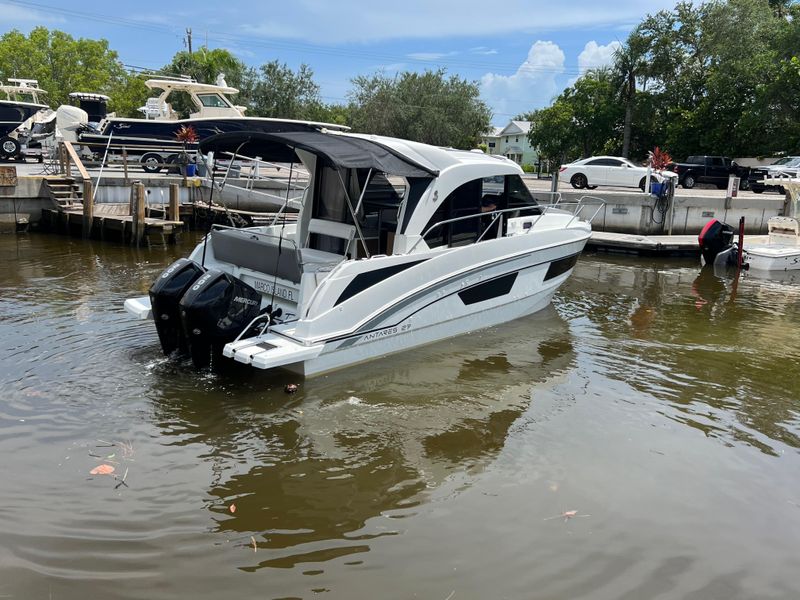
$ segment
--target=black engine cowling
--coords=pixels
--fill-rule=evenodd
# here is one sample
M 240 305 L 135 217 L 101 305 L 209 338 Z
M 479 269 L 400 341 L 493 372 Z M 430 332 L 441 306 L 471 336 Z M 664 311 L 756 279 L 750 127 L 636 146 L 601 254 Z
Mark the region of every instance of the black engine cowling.
M 241 280 L 225 272 L 210 269 L 191 286 L 180 301 L 180 314 L 184 334 L 188 341 L 189 349 L 194 365 L 200 368 L 207 367 L 212 361 L 221 356 L 224 345 L 236 338 L 259 313 L 262 296 L 259 292 Z
M 721 222 L 716 219 L 711 219 L 704 227 L 698 237 L 698 240 L 703 258 L 706 264 L 714 264 L 717 255 L 731 247 L 733 243 L 734 230 L 731 226 Z
M 180 258 L 169 266 L 151 285 L 149 292 L 154 320 L 161 345 L 166 356 L 178 349 L 187 352 L 188 347 L 183 336 L 179 307 L 179 303 L 184 294 L 206 270 L 197 263 L 185 258 Z

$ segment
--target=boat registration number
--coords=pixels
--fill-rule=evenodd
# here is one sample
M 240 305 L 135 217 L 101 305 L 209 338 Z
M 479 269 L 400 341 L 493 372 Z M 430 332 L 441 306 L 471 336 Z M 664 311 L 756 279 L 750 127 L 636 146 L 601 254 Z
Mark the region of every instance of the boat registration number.
M 265 294 L 272 295 L 278 298 L 296 303 L 295 291 L 282 285 L 271 282 L 255 279 L 252 286 L 258 291 Z

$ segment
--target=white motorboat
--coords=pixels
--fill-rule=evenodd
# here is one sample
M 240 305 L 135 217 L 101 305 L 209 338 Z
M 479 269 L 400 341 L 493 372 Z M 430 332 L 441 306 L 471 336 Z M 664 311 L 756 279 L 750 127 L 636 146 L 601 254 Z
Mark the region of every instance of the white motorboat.
M 278 163 L 302 163 L 310 175 L 296 223 L 235 229 L 216 225 L 187 259 L 178 259 L 159 276 L 146 297 L 127 299 L 125 309 L 140 319 L 154 318 L 164 353 L 188 352 L 199 367 L 227 358 L 262 369 L 283 367 L 309 376 L 515 319 L 544 308 L 570 273 L 591 233 L 588 202 L 543 206 L 537 204 L 524 184 L 520 167 L 510 160 L 481 153 L 445 149 L 393 138 L 323 131 L 280 133 L 253 132 L 221 134 L 202 143 L 201 150 L 261 157 Z
M 50 107 L 41 102 L 41 97 L 47 93 L 39 87 L 37 80 L 29 79 L 14 79 L 10 78 L 7 85 L 0 82 L 0 93 L 5 94 L 5 99 L 0 99 L 0 160 L 22 159 L 25 155 L 26 147 L 32 129 L 40 115 L 50 112 Z
M 766 241 L 749 242 L 746 239 L 742 245 L 742 268 L 760 272 L 774 272 L 800 270 L 800 221 L 798 221 L 798 202 L 800 198 L 800 178 L 780 180 L 788 195 L 786 216 L 775 216 L 768 219 L 768 236 Z M 733 264 L 737 261 L 738 243 L 733 241 L 733 228 L 712 219 L 706 226 L 699 236 L 699 240 L 705 261 L 714 264 Z

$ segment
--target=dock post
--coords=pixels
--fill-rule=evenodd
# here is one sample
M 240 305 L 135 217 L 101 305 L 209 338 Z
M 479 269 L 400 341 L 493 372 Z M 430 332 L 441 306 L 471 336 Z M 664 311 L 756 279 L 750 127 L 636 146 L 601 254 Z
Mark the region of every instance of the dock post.
M 169 202 L 169 210 L 167 216 L 167 220 L 176 221 L 180 221 L 180 204 L 179 199 L 180 189 L 178 183 L 170 183 Z
M 82 234 L 84 238 L 90 237 L 93 224 L 93 215 L 94 203 L 93 184 L 91 180 L 83 180 L 83 196 L 82 200 L 83 208 L 83 223 Z
M 60 142 L 58 146 L 59 175 L 66 175 L 66 164 L 65 160 L 66 150 L 63 142 Z
M 122 155 L 123 159 L 124 178 L 123 181 L 124 185 L 128 185 L 128 159 L 127 148 L 123 147 Z
M 64 150 L 65 168 L 65 174 L 68 178 L 72 176 L 72 168 L 71 159 L 65 143 L 62 146 Z
M 131 242 L 139 245 L 145 233 L 145 192 L 143 183 L 138 181 L 133 183 L 132 190 L 133 205 L 132 220 L 132 237 Z

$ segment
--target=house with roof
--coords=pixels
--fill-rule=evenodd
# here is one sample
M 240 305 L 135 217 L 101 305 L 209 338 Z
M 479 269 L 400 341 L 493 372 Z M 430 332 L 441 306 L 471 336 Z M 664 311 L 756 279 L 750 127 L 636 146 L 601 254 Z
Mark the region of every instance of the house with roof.
M 483 136 L 482 140 L 487 146 L 489 154 L 502 155 L 522 165 L 534 165 L 539 161 L 538 153 L 529 142 L 528 135 L 531 125 L 530 121 L 522 121 L 512 120 L 503 127 L 495 127 L 490 134 Z

